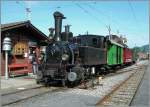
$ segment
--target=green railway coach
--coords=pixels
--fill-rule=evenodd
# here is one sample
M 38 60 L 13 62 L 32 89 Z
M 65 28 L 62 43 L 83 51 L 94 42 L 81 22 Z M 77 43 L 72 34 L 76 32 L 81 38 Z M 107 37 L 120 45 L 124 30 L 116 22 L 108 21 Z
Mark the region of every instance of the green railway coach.
M 109 41 L 107 44 L 107 64 L 111 66 L 115 65 L 119 65 L 123 64 L 123 46 L 113 41 Z

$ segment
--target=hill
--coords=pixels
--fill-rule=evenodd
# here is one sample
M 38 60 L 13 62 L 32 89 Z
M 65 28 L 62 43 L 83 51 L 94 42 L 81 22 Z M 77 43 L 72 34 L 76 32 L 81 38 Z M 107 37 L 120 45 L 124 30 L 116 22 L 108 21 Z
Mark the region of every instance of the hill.
M 148 45 L 144 45 L 140 47 L 135 47 L 131 49 L 137 52 L 141 52 L 145 53 L 149 52 L 149 45 L 147 44 Z
M 140 50 L 145 53 L 147 53 L 149 50 L 149 45 L 145 45 L 141 47 L 140 46 Z

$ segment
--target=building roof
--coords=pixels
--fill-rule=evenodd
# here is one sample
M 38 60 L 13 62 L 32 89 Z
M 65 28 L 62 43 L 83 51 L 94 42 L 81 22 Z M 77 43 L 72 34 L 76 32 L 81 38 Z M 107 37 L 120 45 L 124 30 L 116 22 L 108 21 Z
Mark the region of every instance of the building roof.
M 121 47 L 125 47 L 123 45 L 116 42 L 112 40 L 109 40 L 110 42 L 111 43 Z
M 42 32 L 33 25 L 31 23 L 28 19 L 27 21 L 13 22 L 14 23 L 1 24 L 1 32 L 7 31 L 13 29 L 19 29 L 17 28 L 28 29 L 30 31 L 32 31 L 34 35 L 32 36 L 35 36 L 40 39 L 43 40 L 48 40 L 48 37 Z
M 24 24 L 31 21 L 19 21 L 21 22 L 16 22 L 4 24 L 1 24 L 1 29 L 5 30 L 11 27 L 14 27 L 21 24 Z

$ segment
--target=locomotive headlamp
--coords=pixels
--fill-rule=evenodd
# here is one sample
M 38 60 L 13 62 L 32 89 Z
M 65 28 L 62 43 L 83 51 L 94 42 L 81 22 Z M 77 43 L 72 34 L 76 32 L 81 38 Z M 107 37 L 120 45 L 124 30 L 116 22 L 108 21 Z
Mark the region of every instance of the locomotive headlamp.
M 63 54 L 62 57 L 63 62 L 64 61 L 68 60 L 69 56 L 68 54 Z
M 91 71 L 92 75 L 95 75 L 95 67 L 92 67 L 91 69 L 92 73 Z

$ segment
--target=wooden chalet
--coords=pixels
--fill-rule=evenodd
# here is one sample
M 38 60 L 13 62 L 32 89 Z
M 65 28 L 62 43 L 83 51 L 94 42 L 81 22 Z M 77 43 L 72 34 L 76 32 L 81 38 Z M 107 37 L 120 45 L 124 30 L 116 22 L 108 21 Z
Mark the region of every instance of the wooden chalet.
M 22 21 L 20 22 L 11 23 L 5 24 L 1 24 L 1 75 L 3 76 L 5 73 L 5 55 L 3 50 L 2 49 L 2 44 L 3 40 L 6 35 L 10 37 L 12 41 L 12 49 L 9 53 L 8 59 L 9 64 L 8 68 L 9 72 L 9 74 L 22 74 L 31 73 L 32 71 L 32 65 L 30 57 L 35 50 L 37 57 L 39 56 L 41 43 L 48 40 L 48 37 L 34 26 L 35 25 L 32 25 L 30 21 Z

